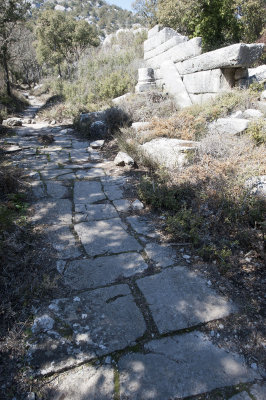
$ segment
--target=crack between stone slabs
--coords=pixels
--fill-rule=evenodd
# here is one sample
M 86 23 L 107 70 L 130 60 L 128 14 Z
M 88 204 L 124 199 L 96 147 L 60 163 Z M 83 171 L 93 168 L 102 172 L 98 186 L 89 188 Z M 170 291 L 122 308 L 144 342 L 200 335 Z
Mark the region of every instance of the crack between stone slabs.
M 212 400 L 216 400 L 218 395 L 223 397 L 223 399 L 227 399 L 230 400 L 232 396 L 239 394 L 240 394 L 244 391 L 246 391 L 252 400 L 256 400 L 256 398 L 252 395 L 249 392 L 250 389 L 253 384 L 257 383 L 257 379 L 256 380 L 246 383 L 240 383 L 235 385 L 229 386 L 225 386 L 211 390 L 212 391 L 202 393 L 197 395 L 183 397 L 182 400 L 196 400 L 200 397 L 198 396 L 208 395 L 212 397 L 207 397 Z M 174 398 L 170 400 L 180 400 L 180 398 Z

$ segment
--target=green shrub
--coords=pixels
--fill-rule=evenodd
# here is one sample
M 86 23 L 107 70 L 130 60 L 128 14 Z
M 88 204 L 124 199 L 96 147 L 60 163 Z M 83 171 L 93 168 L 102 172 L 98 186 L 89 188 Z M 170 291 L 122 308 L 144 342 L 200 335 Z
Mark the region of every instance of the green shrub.
M 265 119 L 262 118 L 251 122 L 248 127 L 246 133 L 254 140 L 257 145 L 260 145 L 266 143 L 266 123 Z

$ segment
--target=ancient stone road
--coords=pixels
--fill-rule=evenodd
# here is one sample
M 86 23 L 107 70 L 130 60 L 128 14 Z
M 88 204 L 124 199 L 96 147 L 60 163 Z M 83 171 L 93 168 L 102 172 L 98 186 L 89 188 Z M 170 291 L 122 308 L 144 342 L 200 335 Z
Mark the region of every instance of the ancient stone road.
M 66 286 L 66 297 L 53 299 L 49 304 L 43 304 L 36 312 L 29 344 L 28 360 L 34 374 L 55 377 L 51 384 L 50 398 L 56 400 L 108 400 L 112 399 L 165 400 L 186 397 L 209 392 L 217 388 L 234 387 L 240 383 L 252 383 L 248 390 L 257 400 L 265 398 L 265 387 L 255 383 L 262 378 L 259 373 L 246 365 L 241 355 L 229 353 L 213 344 L 210 337 L 200 331 L 200 324 L 226 317 L 237 310 L 230 300 L 223 297 L 212 289 L 203 278 L 197 275 L 177 260 L 175 251 L 168 245 L 160 244 L 156 229 L 151 220 L 135 212 L 123 194 L 128 180 L 123 176 L 112 176 L 107 173 L 110 162 L 101 158 L 101 153 L 90 147 L 88 141 L 78 139 L 72 130 L 40 124 L 23 126 L 17 130 L 18 135 L 7 140 L 22 147 L 23 151 L 13 158 L 15 162 L 31 174 L 32 188 L 35 199 L 32 223 L 44 225 L 50 242 L 57 253 L 57 268 Z M 50 146 L 41 146 L 37 139 L 39 133 L 53 133 L 55 140 Z M 251 399 L 245 390 L 231 399 Z M 27 113 L 35 112 L 34 108 Z

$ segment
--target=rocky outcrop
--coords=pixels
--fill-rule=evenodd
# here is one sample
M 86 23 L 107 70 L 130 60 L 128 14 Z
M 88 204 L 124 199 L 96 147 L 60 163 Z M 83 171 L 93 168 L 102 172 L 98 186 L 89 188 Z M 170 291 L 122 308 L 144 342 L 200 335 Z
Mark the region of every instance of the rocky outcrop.
M 265 44 L 236 44 L 202 54 L 201 42 L 201 38 L 194 38 L 190 40 L 172 29 L 162 27 L 157 25 L 148 32 L 148 38 L 144 43 L 144 59 L 147 67 L 145 72 L 150 77 L 144 80 L 144 67 L 139 71 L 139 82 L 136 88 L 137 92 L 149 91 L 154 88 L 155 83 L 158 87 L 165 89 L 174 96 L 177 105 L 181 108 L 197 103 L 201 103 L 212 98 L 217 94 L 229 90 L 234 87 L 247 87 L 250 82 L 265 80 L 266 66 L 262 66 L 255 69 L 248 69 L 261 55 Z

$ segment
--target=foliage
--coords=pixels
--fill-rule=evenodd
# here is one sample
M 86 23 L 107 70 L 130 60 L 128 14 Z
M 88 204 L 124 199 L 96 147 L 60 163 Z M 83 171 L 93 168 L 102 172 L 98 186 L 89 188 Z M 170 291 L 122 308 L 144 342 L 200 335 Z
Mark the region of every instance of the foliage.
M 71 65 L 75 62 L 77 62 L 85 50 L 89 45 L 94 46 L 100 45 L 96 30 L 84 20 L 78 21 L 71 17 L 59 11 L 55 11 L 47 10 L 41 14 L 37 22 L 36 34 L 37 36 L 37 56 L 39 63 L 45 63 L 49 66 L 58 68 L 59 75 L 62 76 L 61 66 L 63 62 L 66 62 L 68 66 L 68 76 L 70 75 Z
M 11 49 L 14 42 L 18 41 L 17 32 L 16 28 L 25 18 L 27 10 L 29 9 L 29 5 L 28 1 L 24 0 L 1 0 L 0 3 L 0 64 L 5 72 L 5 79 L 7 94 L 11 96 L 10 74 L 9 70 L 12 59 L 12 53 Z
M 239 42 L 240 40 L 250 42 L 256 41 L 262 33 L 265 23 L 266 8 L 263 0 L 253 0 L 249 1 L 241 0 L 160 0 L 137 0 L 135 3 L 135 8 L 142 17 L 149 23 L 155 24 L 157 20 L 164 26 L 168 26 L 190 37 L 201 36 L 203 40 L 203 46 L 205 50 L 214 49 L 232 43 Z
M 149 23 L 151 26 L 156 24 L 157 22 L 157 10 L 158 0 L 135 0 L 132 5 L 132 8 L 136 11 L 138 15 L 142 17 L 144 21 Z
M 266 142 L 266 120 L 263 118 L 256 120 L 251 122 L 248 127 L 247 132 L 248 135 L 251 136 L 257 145 L 265 144 Z

